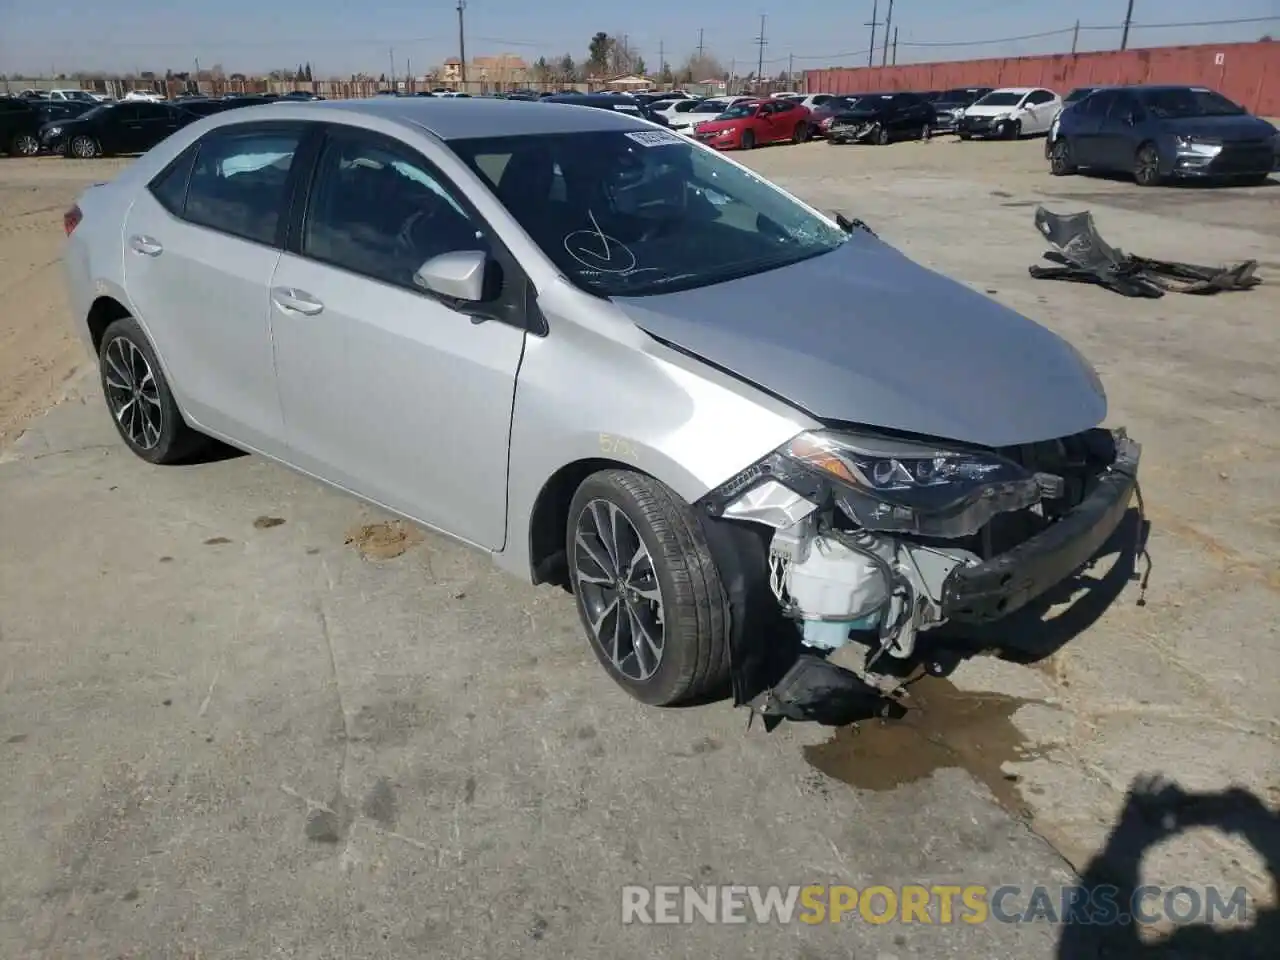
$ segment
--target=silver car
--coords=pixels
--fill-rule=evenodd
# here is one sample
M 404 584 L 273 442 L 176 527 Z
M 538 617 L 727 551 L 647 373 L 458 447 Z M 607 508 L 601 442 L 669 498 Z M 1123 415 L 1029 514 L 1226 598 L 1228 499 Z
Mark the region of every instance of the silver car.
M 855 221 L 828 217 L 732 160 L 634 116 L 584 107 L 482 99 L 390 98 L 253 107 L 211 116 L 178 131 L 108 183 L 89 188 L 67 214 L 66 266 L 76 328 L 99 358 L 106 404 L 126 445 L 157 465 L 197 457 L 210 437 L 265 456 L 489 553 L 510 573 L 571 591 L 594 653 L 616 681 L 646 704 L 677 704 L 732 691 L 735 701 L 771 716 L 837 721 L 901 709 L 880 687 L 829 661 L 829 651 L 856 640 L 877 656 L 912 657 L 924 632 L 945 622 L 977 623 L 1006 616 L 1075 573 L 1117 529 L 1136 485 L 1138 445 L 1100 426 L 1108 407 L 1098 376 L 1076 350 L 1045 328 L 907 258 Z

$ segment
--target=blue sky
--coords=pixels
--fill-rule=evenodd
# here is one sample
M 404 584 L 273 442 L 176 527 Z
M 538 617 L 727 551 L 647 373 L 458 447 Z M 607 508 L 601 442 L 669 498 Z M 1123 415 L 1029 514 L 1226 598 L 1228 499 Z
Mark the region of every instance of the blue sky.
M 210 0 L 130 0 L 118 5 L 95 0 L 61 0 L 54 8 L 15 0 L 0 0 L 0 74 L 82 70 L 191 69 L 197 57 L 203 69 L 220 62 L 227 71 L 259 71 L 311 61 L 316 77 L 388 72 L 393 54 L 396 74 L 403 74 L 407 59 L 417 75 L 457 52 L 456 0 L 369 0 L 355 4 L 341 0 Z M 649 0 L 634 4 L 605 4 L 583 0 L 469 0 L 466 16 L 468 56 L 514 51 L 529 60 L 565 53 L 584 60 L 590 35 L 598 30 L 626 36 L 653 69 L 662 43 L 669 63 L 678 64 L 695 49 L 701 27 L 707 51 L 742 74 L 756 67 L 759 14 L 766 14 L 766 72 L 786 70 L 792 54 L 795 68 L 865 64 L 873 0 L 755 0 L 754 5 L 735 0 Z M 978 42 L 1072 28 L 1078 17 L 1083 26 L 1119 27 L 1127 0 L 895 0 L 894 21 L 899 28 L 898 63 L 1070 51 L 1071 33 L 999 43 Z M 1130 46 L 1253 40 L 1268 32 L 1280 39 L 1280 0 L 1135 0 L 1135 24 L 1271 17 L 1270 23 L 1132 30 Z M 1079 50 L 1116 48 L 1120 30 L 1085 30 L 1080 33 Z M 879 0 L 879 18 L 883 21 L 888 0 Z

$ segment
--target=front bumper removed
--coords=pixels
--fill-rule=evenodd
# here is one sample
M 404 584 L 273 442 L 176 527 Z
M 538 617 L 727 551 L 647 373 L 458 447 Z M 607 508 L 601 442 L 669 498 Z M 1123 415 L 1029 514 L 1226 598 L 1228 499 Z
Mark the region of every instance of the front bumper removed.
M 948 622 L 981 624 L 1004 618 L 1042 596 L 1086 566 L 1118 530 L 1137 490 L 1141 446 L 1121 431 L 1094 430 L 1095 440 L 1107 445 L 1074 507 L 1056 506 L 1051 521 L 1040 520 L 1037 531 L 997 554 L 975 553 L 963 547 L 973 536 L 948 546 L 935 539 L 833 528 L 830 490 L 814 489 L 803 497 L 774 480 L 726 486 L 727 505 L 708 503 L 706 530 L 727 590 L 731 669 L 736 704 L 762 715 L 768 726 L 786 719 L 841 725 L 875 717 L 902 717 L 905 707 L 893 693 L 826 658 L 853 639 L 872 643 L 872 662 L 884 653 L 898 660 L 914 657 L 917 637 Z M 891 584 L 887 594 L 878 589 L 880 571 Z M 761 577 L 761 559 L 768 561 L 769 576 Z M 766 539 L 761 526 L 774 528 Z M 816 578 L 823 590 L 812 590 Z
M 942 613 L 946 620 L 965 623 L 985 623 L 1004 618 L 1051 589 L 1086 564 L 1110 538 L 1124 518 L 1136 487 L 1140 445 L 1126 437 L 1116 437 L 1116 461 L 1099 480 L 1097 488 L 1073 510 L 1047 529 L 990 560 L 953 569 L 943 584 Z

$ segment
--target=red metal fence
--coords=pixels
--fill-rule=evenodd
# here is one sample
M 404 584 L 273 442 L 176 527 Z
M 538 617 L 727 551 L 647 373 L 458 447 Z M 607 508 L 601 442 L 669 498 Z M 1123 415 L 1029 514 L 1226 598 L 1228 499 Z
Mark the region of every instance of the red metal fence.
M 936 90 L 968 86 L 1044 86 L 1064 94 L 1074 87 L 1109 84 L 1168 83 L 1205 85 L 1217 90 L 1261 116 L 1280 116 L 1280 42 L 1245 43 L 1154 48 L 1121 51 L 918 64 L 876 68 L 836 68 L 806 71 L 806 90 L 837 93 L 876 92 L 890 90 Z

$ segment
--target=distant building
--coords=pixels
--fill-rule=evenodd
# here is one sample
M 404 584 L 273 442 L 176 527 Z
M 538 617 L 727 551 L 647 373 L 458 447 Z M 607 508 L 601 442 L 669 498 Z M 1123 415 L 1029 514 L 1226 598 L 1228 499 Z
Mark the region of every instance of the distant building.
M 656 85 L 651 78 L 641 75 L 630 74 L 617 77 L 606 81 L 605 85 L 609 88 L 615 90 L 638 91 L 648 89 Z

